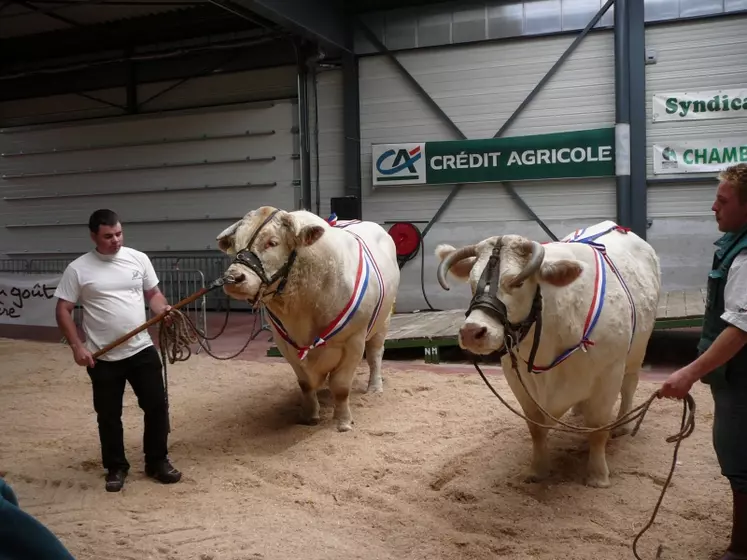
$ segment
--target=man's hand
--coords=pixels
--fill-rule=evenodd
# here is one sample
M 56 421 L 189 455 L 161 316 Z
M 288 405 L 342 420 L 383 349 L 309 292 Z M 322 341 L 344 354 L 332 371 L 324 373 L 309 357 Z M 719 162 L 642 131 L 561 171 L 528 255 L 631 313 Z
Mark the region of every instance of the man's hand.
M 672 373 L 664 382 L 658 392 L 659 397 L 683 399 L 687 395 L 698 378 L 692 373 L 688 365 Z
M 93 368 L 95 365 L 95 361 L 90 351 L 82 346 L 74 346 L 72 349 L 75 362 L 81 366 L 87 366 Z
M 168 326 L 170 326 L 173 324 L 173 320 L 172 315 L 170 312 L 172 308 L 170 305 L 166 305 L 163 309 L 162 312 L 166 312 L 167 314 L 165 315 L 163 319 L 164 323 Z

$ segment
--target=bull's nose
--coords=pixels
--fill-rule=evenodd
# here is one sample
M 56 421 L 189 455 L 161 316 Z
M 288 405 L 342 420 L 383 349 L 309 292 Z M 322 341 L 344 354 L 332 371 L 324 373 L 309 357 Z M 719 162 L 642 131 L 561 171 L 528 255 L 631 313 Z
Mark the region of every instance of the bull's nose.
M 245 274 L 241 273 L 239 273 L 233 275 L 234 281 L 236 283 L 240 283 L 246 280 L 246 278 Z
M 474 323 L 465 323 L 460 329 L 460 337 L 465 344 L 480 342 L 484 339 L 487 333 L 487 327 Z

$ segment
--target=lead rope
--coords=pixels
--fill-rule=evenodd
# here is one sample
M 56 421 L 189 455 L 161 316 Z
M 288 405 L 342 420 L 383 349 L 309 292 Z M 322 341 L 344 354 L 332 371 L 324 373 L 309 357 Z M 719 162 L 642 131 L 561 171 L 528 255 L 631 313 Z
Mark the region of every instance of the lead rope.
M 561 426 L 544 425 L 529 418 L 509 405 L 498 393 L 488 381 L 478 364 L 476 360 L 472 363 L 490 390 L 507 408 L 526 421 L 543 428 L 564 432 L 589 434 L 601 431 L 610 430 L 637 420 L 630 437 L 635 436 L 648 410 L 655 399 L 660 398 L 657 390 L 643 403 L 608 425 L 595 428 L 590 428 L 566 423 L 548 413 L 534 398 L 526 386 L 518 367 L 515 344 L 507 346 L 513 369 L 526 393 L 543 414 Z M 654 510 L 648 522 L 636 536 L 632 544 L 633 553 L 637 560 L 642 560 L 637 551 L 637 544 L 642 535 L 652 526 L 674 473 L 676 466 L 679 449 L 681 442 L 693 433 L 695 425 L 695 414 L 696 406 L 693 397 L 688 393 L 683 400 L 683 410 L 680 431 L 665 439 L 669 443 L 675 442 L 671 467 Z M 539 315 L 535 327 L 535 334 L 526 371 L 532 371 L 541 328 L 541 315 Z M 659 559 L 664 548 L 660 544 L 655 558 Z M 509 335 L 507 342 L 513 339 Z
M 172 320 L 172 324 L 168 325 L 163 321 L 159 321 L 159 331 L 158 335 L 161 358 L 164 370 L 164 386 L 168 433 L 170 433 L 168 386 L 168 364 L 173 364 L 178 361 L 186 361 L 192 354 L 191 345 L 198 343 L 207 354 L 218 360 L 230 360 L 241 354 L 263 329 L 255 330 L 260 313 L 255 314 L 255 318 L 252 328 L 252 333 L 241 349 L 233 355 L 224 357 L 213 354 L 203 341 L 211 341 L 217 339 L 224 332 L 227 325 L 230 311 L 230 299 L 228 301 L 224 323 L 219 332 L 214 337 L 209 337 L 196 326 L 189 316 L 178 309 L 172 309 L 168 314 Z

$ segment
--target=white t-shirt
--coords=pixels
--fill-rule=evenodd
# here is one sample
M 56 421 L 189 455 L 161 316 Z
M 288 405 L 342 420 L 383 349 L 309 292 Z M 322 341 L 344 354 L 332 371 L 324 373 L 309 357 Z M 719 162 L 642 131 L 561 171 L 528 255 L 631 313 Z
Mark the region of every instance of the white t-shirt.
M 83 309 L 83 328 L 86 338 L 85 347 L 93 353 L 146 322 L 144 290 L 149 290 L 158 285 L 159 280 L 148 256 L 141 252 L 128 247 L 122 247 L 115 255 L 102 255 L 95 249 L 77 258 L 65 269 L 54 295 L 72 303 L 80 303 Z M 99 359 L 107 361 L 122 360 L 154 344 L 146 329 L 104 354 Z
M 727 277 L 727 281 L 724 290 L 724 299 L 725 309 L 721 317 L 726 322 L 744 331 L 747 331 L 747 249 L 737 255 L 732 262 Z

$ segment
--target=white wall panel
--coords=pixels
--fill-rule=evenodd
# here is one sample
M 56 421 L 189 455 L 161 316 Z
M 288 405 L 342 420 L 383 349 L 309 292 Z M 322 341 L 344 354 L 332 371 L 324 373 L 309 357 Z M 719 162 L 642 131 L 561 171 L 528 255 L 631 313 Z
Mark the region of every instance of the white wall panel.
M 652 144 L 673 141 L 743 137 L 747 132 L 747 116 L 725 119 L 652 123 L 652 97 L 654 93 L 692 91 L 744 87 L 747 74 L 747 16 L 735 15 L 722 18 L 657 25 L 646 29 L 646 47 L 657 52 L 657 62 L 646 66 L 647 174 L 649 178 L 666 176 L 653 174 Z M 664 289 L 704 288 L 714 249 L 713 243 L 720 235 L 711 209 L 717 184 L 715 174 L 705 174 L 703 183 L 684 183 L 650 184 L 648 190 L 648 215 L 652 222 L 647 237 L 661 257 Z M 691 178 L 693 174 L 668 176 L 672 178 Z
M 317 189 L 320 204 L 318 214 L 325 219 L 330 213 L 330 198 L 344 196 L 345 192 L 344 177 L 344 145 L 343 102 L 343 84 L 342 71 L 338 69 L 323 69 L 318 72 L 316 91 L 317 99 L 316 108 L 313 99 L 313 84 L 310 88 L 310 97 L 309 122 L 311 137 L 311 164 L 312 210 L 316 212 Z M 317 165 L 315 135 L 317 135 L 318 149 L 318 183 L 317 180 Z M 319 118 L 315 119 L 315 112 L 318 107 Z
M 397 58 L 470 139 L 492 137 L 574 40 L 573 36 L 557 36 L 396 53 Z M 456 136 L 385 56 L 378 55 L 360 59 L 361 158 L 364 218 L 379 222 L 416 221 L 421 229 L 434 215 L 453 186 L 411 186 L 371 188 L 371 143 L 453 140 Z M 588 35 L 502 136 L 516 136 L 614 126 L 614 84 L 613 33 L 598 30 Z M 549 237 L 516 203 L 501 184 L 466 185 L 425 238 L 424 287 L 432 305 L 442 308 L 464 307 L 468 302 L 469 288 L 455 285 L 451 292 L 443 292 L 435 280 L 437 262 L 433 252 L 437 243 L 468 244 L 492 235 L 518 233 L 543 241 Z M 558 237 L 594 222 L 615 217 L 615 180 L 607 179 L 513 182 L 518 193 Z M 421 255 L 404 266 L 396 310 L 405 311 L 427 307 L 421 291 Z
M 647 162 L 647 175 L 654 178 L 652 147 L 654 143 L 682 140 L 713 139 L 743 136 L 747 128 L 747 110 L 726 119 L 652 122 L 652 96 L 656 93 L 664 93 L 735 88 L 744 88 L 747 74 L 747 36 L 744 32 L 747 27 L 747 16 L 731 16 L 724 18 L 660 25 L 646 29 L 646 46 L 657 53 L 657 62 L 646 66 Z
M 471 138 L 491 137 L 519 105 L 575 38 L 566 36 L 399 53 L 397 57 L 446 113 Z M 361 120 L 361 152 L 365 218 L 377 221 L 397 219 L 429 220 L 448 193 L 451 186 L 427 187 L 387 187 L 374 190 L 371 184 L 371 143 L 448 140 L 456 138 L 449 128 L 404 79 L 392 62 L 382 56 L 363 57 L 360 64 Z M 614 125 L 614 87 L 613 34 L 605 31 L 590 34 L 503 135 L 508 136 L 579 130 Z M 615 216 L 615 187 L 613 179 L 516 183 L 518 191 L 542 217 L 602 219 Z M 481 221 L 493 222 L 523 217 L 500 184 L 466 186 L 442 217 L 440 222 Z
M 0 195 L 0 254 L 14 256 L 46 254 L 77 254 L 91 248 L 86 225 L 91 211 L 107 206 L 121 214 L 128 242 L 146 253 L 216 251 L 215 234 L 250 209 L 266 204 L 296 209 L 300 195 L 298 149 L 298 106 L 295 99 L 278 99 L 265 102 L 232 104 L 214 108 L 198 108 L 50 125 L 7 128 L 0 133 Z M 158 99 L 162 109 L 236 101 L 240 96 L 261 98 L 295 96 L 296 84 L 289 79 L 290 73 L 277 70 L 237 74 L 198 84 L 191 93 L 186 89 L 177 97 L 178 87 Z M 39 99 L 37 112 L 46 106 Z M 194 141 L 160 142 L 164 139 Z

